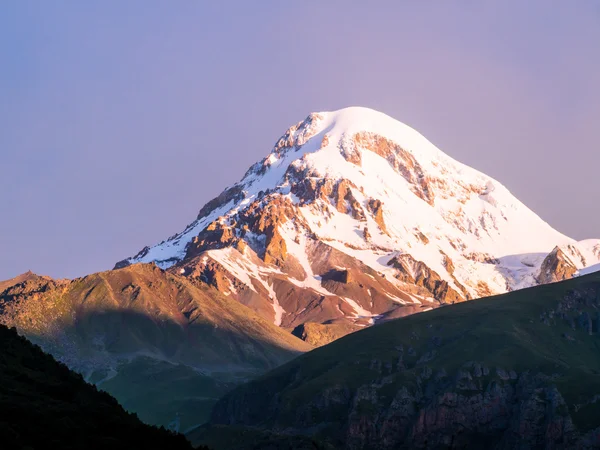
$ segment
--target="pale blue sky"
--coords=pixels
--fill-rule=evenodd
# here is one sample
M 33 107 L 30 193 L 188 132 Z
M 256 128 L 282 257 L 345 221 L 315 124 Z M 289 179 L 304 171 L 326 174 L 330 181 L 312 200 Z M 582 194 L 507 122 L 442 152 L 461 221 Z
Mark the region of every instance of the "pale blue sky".
M 251 164 L 265 155 L 284 130 L 311 112 L 358 105 L 376 108 L 418 129 L 449 155 L 496 178 L 558 230 L 577 238 L 600 237 L 600 189 L 597 176 L 600 151 L 600 2 L 591 0 L 563 1 L 318 1 L 298 2 L 276 1 L 77 1 L 6 0 L 0 3 L 0 280 L 30 269 L 57 277 L 71 277 L 112 268 L 114 263 L 185 228 L 205 202 L 239 179 Z

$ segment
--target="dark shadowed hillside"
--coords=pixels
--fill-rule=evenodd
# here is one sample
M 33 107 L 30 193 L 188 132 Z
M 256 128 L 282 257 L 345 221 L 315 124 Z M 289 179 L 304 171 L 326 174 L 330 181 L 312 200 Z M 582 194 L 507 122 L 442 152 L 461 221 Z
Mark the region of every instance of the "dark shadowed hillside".
M 136 416 L 128 413 L 108 394 L 85 382 L 81 376 L 73 372 L 24 338 L 18 335 L 15 330 L 0 326 L 0 448 L 5 449 L 129 449 L 192 449 L 183 436 L 143 424 Z
M 545 285 L 485 299 L 453 305 L 399 319 L 349 335 L 300 357 L 256 380 L 240 387 L 218 402 L 212 416 L 212 424 L 243 426 L 265 431 L 310 436 L 344 449 L 541 448 L 551 449 L 600 448 L 600 274 L 596 273 L 555 284 Z
M 217 449 L 254 450 L 335 450 L 334 446 L 320 441 L 311 437 L 284 433 L 276 433 L 251 427 L 237 426 L 204 425 L 190 432 L 186 437 L 195 445 L 206 446 Z

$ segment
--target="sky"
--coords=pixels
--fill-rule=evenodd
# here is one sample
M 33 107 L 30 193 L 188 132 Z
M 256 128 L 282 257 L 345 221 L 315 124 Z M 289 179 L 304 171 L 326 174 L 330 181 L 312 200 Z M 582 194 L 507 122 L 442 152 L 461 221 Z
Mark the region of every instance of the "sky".
M 265 156 L 282 133 L 309 113 L 362 105 L 377 109 L 415 128 L 450 156 L 495 178 L 556 229 L 577 239 L 600 237 L 600 220 L 598 171 L 600 157 L 600 2 L 593 0 L 563 1 L 482 0 L 424 1 L 210 1 L 104 0 L 100 2 L 7 0 L 0 3 L 0 280 L 29 270 L 54 277 L 75 277 L 112 268 L 115 263 L 180 231 L 194 219 L 203 204 L 240 179 L 250 165 Z

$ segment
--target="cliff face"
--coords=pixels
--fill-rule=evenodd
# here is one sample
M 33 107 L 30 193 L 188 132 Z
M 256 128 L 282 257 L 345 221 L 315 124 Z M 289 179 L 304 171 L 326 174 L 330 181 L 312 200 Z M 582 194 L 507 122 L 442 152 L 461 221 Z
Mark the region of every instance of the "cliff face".
M 542 263 L 538 279 L 541 284 L 544 284 L 563 280 L 571 278 L 577 273 L 577 267 L 560 247 L 555 247 L 555 249 L 546 257 Z
M 292 332 L 292 334 L 298 337 L 312 346 L 317 347 L 324 345 L 360 329 L 360 327 L 350 325 L 344 322 L 338 323 L 319 324 L 317 323 L 307 322 L 296 327 Z
M 475 448 L 509 449 L 520 448 L 600 448 L 600 416 L 598 410 L 600 395 L 600 360 L 597 355 L 600 344 L 600 275 L 588 275 L 568 281 L 446 307 L 393 321 L 349 335 L 278 368 L 260 380 L 238 388 L 223 398 L 214 408 L 211 422 L 215 424 L 257 427 L 264 430 L 294 432 L 320 438 L 344 449 Z
M 514 449 L 524 442 L 532 448 L 574 448 L 584 439 L 593 439 L 600 431 L 596 430 L 581 436 L 573 423 L 566 402 L 549 377 L 541 374 L 518 373 L 497 368 L 492 370 L 478 363 L 471 363 L 452 375 L 441 372 L 431 373 L 427 370 L 414 378 L 417 388 L 400 387 L 394 390 L 393 372 L 381 372 L 387 378 L 352 389 L 342 383 L 322 392 L 297 410 L 293 423 L 295 432 L 307 432 L 317 429 L 316 436 L 344 444 L 339 448 L 355 449 L 442 448 L 477 448 Z M 234 415 L 236 424 L 248 424 L 254 426 L 256 418 L 242 411 L 246 402 L 255 401 L 252 397 L 244 399 L 244 403 L 219 404 L 212 420 L 217 423 L 228 423 Z M 282 405 L 272 404 L 270 412 L 275 416 Z M 282 431 L 286 425 L 280 424 L 275 430 Z M 388 393 L 395 390 L 393 396 Z

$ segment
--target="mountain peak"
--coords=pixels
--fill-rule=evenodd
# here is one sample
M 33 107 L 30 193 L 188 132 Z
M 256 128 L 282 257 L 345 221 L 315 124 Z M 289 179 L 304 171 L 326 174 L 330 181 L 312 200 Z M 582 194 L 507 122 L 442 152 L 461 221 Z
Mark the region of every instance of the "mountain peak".
M 577 246 L 576 242 L 555 230 L 511 194 L 500 182 L 447 156 L 414 129 L 376 110 L 351 106 L 337 111 L 312 113 L 283 133 L 267 156 L 252 166 L 241 180 L 202 207 L 196 220 L 181 233 L 118 264 L 119 267 L 135 262 L 154 262 L 161 267 L 207 282 L 273 320 L 276 324 L 293 328 L 309 321 L 322 323 L 345 319 L 358 328 L 406 312 L 503 292 L 537 284 L 543 259 L 557 246 Z M 588 252 L 590 256 L 577 266 L 578 270 L 600 261 L 600 253 Z
M 41 276 L 36 274 L 30 270 L 8 280 L 0 281 L 0 293 L 7 289 L 18 284 L 31 280 L 49 280 L 52 278 L 45 276 Z
M 361 162 L 361 150 L 369 148 L 369 140 L 378 147 L 380 153 L 386 150 L 392 153 L 405 150 L 420 159 L 452 161 L 419 133 L 410 127 L 381 112 L 362 107 L 349 107 L 335 111 L 311 113 L 302 121 L 290 127 L 281 137 L 267 156 L 252 167 L 240 183 L 249 184 L 258 181 L 252 175 L 264 175 L 272 168 L 283 169 L 292 164 L 297 164 L 304 160 L 312 162 L 316 166 L 336 176 L 334 168 L 344 165 L 340 158 L 359 166 Z M 279 170 L 266 178 L 270 183 L 275 178 L 281 181 Z M 336 175 L 343 175 L 341 171 Z M 391 155 L 379 155 L 386 157 Z

